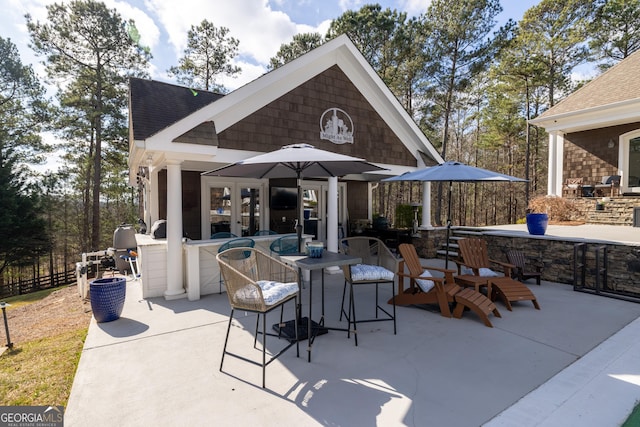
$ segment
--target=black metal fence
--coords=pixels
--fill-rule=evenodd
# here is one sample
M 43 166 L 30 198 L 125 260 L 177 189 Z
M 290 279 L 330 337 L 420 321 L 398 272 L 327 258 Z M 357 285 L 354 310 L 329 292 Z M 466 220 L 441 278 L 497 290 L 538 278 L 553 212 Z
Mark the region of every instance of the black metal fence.
M 28 279 L 22 279 L 15 281 L 10 281 L 4 284 L 0 288 L 0 297 L 4 298 L 12 296 L 21 295 L 47 289 L 55 288 L 73 283 L 76 281 L 76 273 L 74 269 L 47 276 L 41 276 Z

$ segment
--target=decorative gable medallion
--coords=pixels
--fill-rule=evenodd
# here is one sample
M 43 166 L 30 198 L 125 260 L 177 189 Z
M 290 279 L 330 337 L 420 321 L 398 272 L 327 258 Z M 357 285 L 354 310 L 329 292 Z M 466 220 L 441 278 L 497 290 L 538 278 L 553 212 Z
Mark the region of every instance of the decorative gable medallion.
M 344 111 L 338 108 L 330 108 L 323 113 L 320 119 L 320 139 L 328 140 L 336 144 L 354 143 L 354 128 L 353 123 L 349 115 Z

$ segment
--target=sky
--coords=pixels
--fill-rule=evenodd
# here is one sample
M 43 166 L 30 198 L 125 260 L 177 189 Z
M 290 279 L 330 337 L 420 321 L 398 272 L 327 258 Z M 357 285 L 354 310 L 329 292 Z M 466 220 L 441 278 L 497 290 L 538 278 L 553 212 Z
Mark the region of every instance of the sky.
M 109 9 L 116 9 L 125 20 L 133 19 L 141 36 L 140 44 L 149 47 L 153 56 L 149 72 L 152 79 L 175 83 L 166 73 L 169 68 L 176 65 L 186 46 L 188 30 L 206 19 L 218 27 L 226 27 L 230 30 L 229 35 L 239 40 L 239 56 L 232 61 L 243 70 L 237 78 L 223 78 L 219 81 L 229 90 L 235 89 L 257 78 L 266 72 L 269 59 L 275 55 L 282 44 L 289 43 L 296 33 L 316 32 L 325 35 L 331 21 L 348 10 L 357 10 L 366 4 L 376 3 L 376 0 L 103 0 Z M 46 21 L 46 5 L 53 4 L 55 0 L 0 0 L 0 37 L 11 39 L 19 50 L 23 64 L 30 64 L 43 81 L 45 76 L 42 61 L 30 48 L 25 15 L 30 14 L 34 21 Z M 498 25 L 504 24 L 509 18 L 519 22 L 526 10 L 541 0 L 502 0 L 503 12 L 497 17 Z M 416 16 L 425 11 L 431 0 L 378 0 L 382 7 L 406 12 L 410 16 Z M 53 155 L 45 168 L 55 168 L 56 159 Z M 65 3 L 69 0 L 57 0 L 57 3 Z M 45 139 L 54 138 L 50 134 Z
M 294 34 L 308 32 L 318 32 L 324 36 L 331 20 L 336 18 L 347 10 L 357 10 L 367 3 L 376 3 L 374 0 L 156 0 L 103 0 L 109 9 L 115 8 L 124 19 L 134 19 L 141 36 L 140 44 L 150 47 L 153 57 L 150 72 L 152 79 L 171 82 L 166 72 L 169 67 L 177 65 L 186 45 L 187 33 L 191 26 L 196 26 L 205 18 L 216 26 L 229 28 L 231 36 L 239 40 L 239 55 L 234 61 L 243 71 L 237 78 L 226 78 L 221 82 L 231 90 L 253 80 L 266 72 L 269 59 L 276 54 L 281 44 L 290 42 Z M 20 52 L 23 63 L 32 65 L 38 74 L 43 76 L 42 58 L 35 55 L 28 46 L 29 40 L 24 15 L 28 13 L 35 20 L 46 21 L 46 4 L 53 4 L 54 0 L 0 0 L 0 36 L 11 39 Z M 503 12 L 497 19 L 502 24 L 509 18 L 520 21 L 526 9 L 536 4 L 540 0 L 502 0 Z M 377 2 L 383 7 L 407 12 L 409 16 L 418 15 L 426 10 L 429 0 L 386 0 Z M 59 4 L 68 0 L 58 0 Z

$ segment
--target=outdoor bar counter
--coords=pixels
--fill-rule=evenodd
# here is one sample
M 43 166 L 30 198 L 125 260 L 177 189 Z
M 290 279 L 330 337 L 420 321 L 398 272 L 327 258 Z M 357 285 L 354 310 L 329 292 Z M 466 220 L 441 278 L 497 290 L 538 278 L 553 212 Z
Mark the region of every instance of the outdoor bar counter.
M 220 273 L 216 259 L 219 248 L 225 243 L 236 238 L 193 240 L 183 239 L 183 282 L 188 300 L 198 300 L 200 296 L 219 292 Z M 167 289 L 167 244 L 166 239 L 155 239 L 145 234 L 136 234 L 136 238 L 138 250 L 138 266 L 142 288 L 142 298 L 161 297 Z M 270 244 L 284 235 L 282 234 L 249 237 L 255 241 L 255 248 L 271 255 Z M 312 240 L 313 235 L 303 235 L 303 244 Z

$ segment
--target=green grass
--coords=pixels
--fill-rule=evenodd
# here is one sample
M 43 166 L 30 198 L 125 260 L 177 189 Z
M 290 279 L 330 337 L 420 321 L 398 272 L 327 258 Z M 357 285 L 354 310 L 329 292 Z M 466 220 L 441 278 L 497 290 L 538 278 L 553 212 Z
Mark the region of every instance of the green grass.
M 66 406 L 88 328 L 78 329 L 55 336 L 25 343 L 21 347 L 6 350 L 0 359 L 0 404 L 9 406 L 20 405 L 57 405 Z
M 621 427 L 636 427 L 640 426 L 640 403 L 637 403 L 633 410 L 627 419 L 622 425 Z
M 28 342 L 23 343 L 5 351 L 0 358 L 0 405 L 6 406 L 51 405 L 67 406 L 69 395 L 88 329 L 88 325 L 83 328 Z M 13 305 L 8 310 L 19 306 L 32 303 L 44 298 L 57 289 L 51 289 L 9 298 L 3 301 Z

